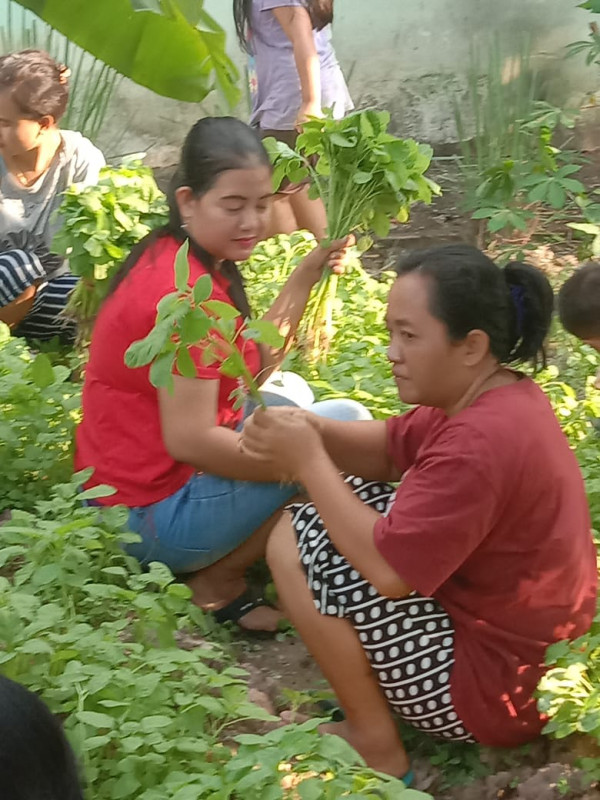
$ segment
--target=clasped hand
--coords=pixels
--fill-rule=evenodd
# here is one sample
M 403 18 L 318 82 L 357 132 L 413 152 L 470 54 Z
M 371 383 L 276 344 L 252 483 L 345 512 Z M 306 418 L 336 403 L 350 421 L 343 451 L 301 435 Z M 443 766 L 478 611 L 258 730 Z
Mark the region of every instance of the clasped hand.
M 282 480 L 301 481 L 302 474 L 315 457 L 324 450 L 318 427 L 319 418 L 302 409 L 286 407 L 272 407 L 267 409 L 258 409 L 245 421 L 240 440 L 240 449 L 247 454 L 260 460 L 270 461 L 281 473 Z

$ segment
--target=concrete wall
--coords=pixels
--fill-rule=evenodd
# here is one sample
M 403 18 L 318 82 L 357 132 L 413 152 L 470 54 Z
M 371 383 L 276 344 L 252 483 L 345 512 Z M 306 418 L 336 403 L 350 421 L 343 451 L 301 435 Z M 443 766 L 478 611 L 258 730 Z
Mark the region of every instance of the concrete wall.
M 456 141 L 452 107 L 453 98 L 464 99 L 472 46 L 484 51 L 491 36 L 498 32 L 509 51 L 512 42 L 516 53 L 519 38 L 525 31 L 529 35 L 536 63 L 542 71 L 545 97 L 559 104 L 581 104 L 583 98 L 600 87 L 600 67 L 586 67 L 582 58 L 564 61 L 564 45 L 587 36 L 587 26 L 595 16 L 576 7 L 580 0 L 336 0 L 336 19 L 334 27 L 334 43 L 356 105 L 377 105 L 391 110 L 396 131 L 438 144 Z M 170 163 L 187 130 L 199 116 L 226 110 L 217 96 L 200 105 L 171 102 L 124 80 L 111 109 L 109 123 L 99 142 L 108 153 L 148 151 L 157 164 Z M 244 61 L 236 42 L 231 15 L 231 0 L 205 0 L 205 7 L 227 31 L 229 52 L 243 71 Z M 244 119 L 248 112 L 243 102 L 237 112 Z

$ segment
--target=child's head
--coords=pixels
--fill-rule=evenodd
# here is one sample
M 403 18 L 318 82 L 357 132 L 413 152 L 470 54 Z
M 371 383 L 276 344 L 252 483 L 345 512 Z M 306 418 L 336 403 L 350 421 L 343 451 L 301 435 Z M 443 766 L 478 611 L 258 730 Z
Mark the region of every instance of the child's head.
M 561 322 L 565 329 L 600 352 L 600 264 L 591 262 L 577 270 L 561 287 L 558 297 L 558 309 Z
M 18 155 L 38 145 L 40 137 L 48 130 L 55 127 L 65 111 L 69 97 L 68 82 L 68 69 L 63 65 L 57 63 L 45 52 L 38 50 L 25 50 L 0 57 L 0 151 L 9 155 Z
M 172 183 L 169 200 L 170 210 L 170 227 L 174 231 L 182 227 L 200 247 L 218 260 L 240 261 L 248 258 L 257 242 L 264 237 L 271 208 L 272 190 L 270 161 L 258 134 L 246 124 L 232 117 L 208 117 L 198 121 L 189 132 L 184 143 L 179 167 Z
M 19 684 L 0 676 L 0 797 L 7 800 L 83 800 L 75 759 L 58 720 L 37 696 Z

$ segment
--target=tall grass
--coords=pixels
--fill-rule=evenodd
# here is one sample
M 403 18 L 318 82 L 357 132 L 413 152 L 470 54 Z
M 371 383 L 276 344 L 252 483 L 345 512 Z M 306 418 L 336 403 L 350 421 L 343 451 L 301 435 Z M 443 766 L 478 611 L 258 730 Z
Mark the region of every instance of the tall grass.
M 454 104 L 454 116 L 460 144 L 464 177 L 467 184 L 467 191 L 473 191 L 487 170 L 506 160 L 524 161 L 532 151 L 532 139 L 519 123 L 529 118 L 535 109 L 538 80 L 531 58 L 531 43 L 529 37 L 524 36 L 506 43 L 499 35 L 494 35 L 485 49 L 472 47 L 468 75 L 466 97 L 462 103 L 455 97 Z
M 106 118 L 108 105 L 121 76 L 114 70 L 75 45 L 62 35 L 11 0 L 5 4 L 5 12 L 3 21 L 0 25 L 0 42 L 3 54 L 29 48 L 45 50 L 57 61 L 66 65 L 72 70 L 69 81 L 70 95 L 69 105 L 60 123 L 63 128 L 76 130 L 93 140 L 97 138 Z

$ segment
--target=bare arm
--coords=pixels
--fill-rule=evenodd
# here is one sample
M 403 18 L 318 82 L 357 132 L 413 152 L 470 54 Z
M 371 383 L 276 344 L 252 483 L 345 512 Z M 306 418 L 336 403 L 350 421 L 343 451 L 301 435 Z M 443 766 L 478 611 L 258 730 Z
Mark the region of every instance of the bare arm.
M 239 451 L 239 433 L 216 425 L 219 380 L 185 379 L 174 375 L 174 390 L 171 395 L 166 389 L 158 389 L 162 434 L 165 447 L 174 460 L 191 465 L 198 470 L 234 480 L 274 481 L 280 480 L 280 472 L 267 460 L 260 461 Z
M 385 421 L 350 421 L 346 422 L 324 418 L 311 414 L 311 422 L 316 425 L 328 455 L 340 471 L 350 474 L 356 474 L 368 480 L 395 481 L 400 480 L 401 474 L 388 455 L 386 425 Z
M 316 507 L 333 543 L 338 550 L 361 574 L 382 595 L 400 599 L 410 594 L 412 590 L 380 553 L 375 546 L 374 529 L 381 515 L 361 501 L 339 475 L 337 468 L 322 448 L 320 452 L 316 450 L 313 458 L 306 460 L 297 477 L 305 488 Z
M 298 116 L 297 123 L 302 123 L 308 116 L 321 116 L 321 83 L 319 58 L 316 50 L 311 19 L 308 11 L 301 7 L 281 7 L 273 9 L 273 14 L 292 43 L 296 66 L 301 85 L 302 103 Z

